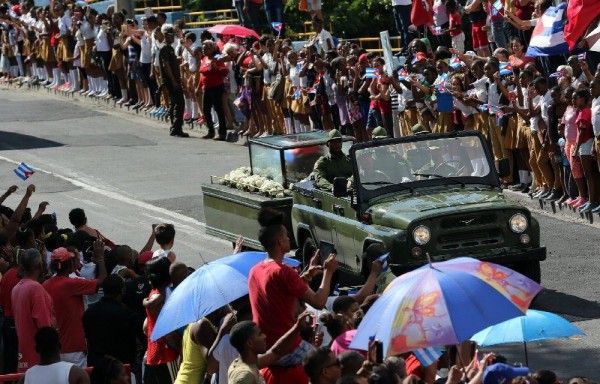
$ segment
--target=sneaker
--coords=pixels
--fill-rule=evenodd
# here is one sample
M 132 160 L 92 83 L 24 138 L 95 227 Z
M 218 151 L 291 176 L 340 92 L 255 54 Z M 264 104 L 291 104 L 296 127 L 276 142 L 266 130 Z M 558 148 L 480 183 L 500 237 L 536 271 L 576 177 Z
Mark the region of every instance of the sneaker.
M 210 132 L 205 135 L 201 137 L 203 138 L 201 139 L 211 139 L 215 137 L 215 133 L 214 132 Z
M 215 136 L 213 140 L 218 141 L 226 141 L 226 136 L 217 136 L 216 138 Z
M 189 136 L 189 134 L 182 131 L 174 131 L 170 133 L 170 136 L 186 138 L 190 137 Z
M 585 199 L 581 199 L 577 204 L 573 205 L 573 208 L 581 210 L 583 206 L 584 208 L 585 206 L 589 202 Z
M 539 189 L 534 195 L 533 193 L 533 198 L 540 198 L 542 195 L 547 193 L 548 191 L 543 189 Z
M 548 201 L 555 201 L 561 199 L 563 196 L 563 191 L 553 190 L 553 192 L 543 200 Z
M 188 113 L 184 113 L 183 118 L 185 120 L 189 120 L 191 117 L 192 116 Z
M 580 208 L 580 212 L 583 213 L 585 213 L 593 211 L 594 209 L 599 207 L 599 205 L 595 203 L 591 202 L 588 202 L 587 204 Z
M 569 196 L 565 194 L 566 195 L 564 195 L 557 201 L 555 202 L 558 204 L 562 204 L 566 202 L 569 198 Z
M 577 198 L 575 199 L 569 198 L 563 203 L 570 206 L 570 204 L 572 204 Z
M 509 190 L 514 191 L 521 191 L 527 186 L 524 184 L 518 183 L 520 184 L 515 184 L 508 187 Z
M 540 194 L 538 198 L 540 199 L 544 199 L 551 195 L 553 192 L 553 190 L 551 189 L 549 190 L 544 193 Z
M 592 210 L 591 211 L 592 214 L 600 213 L 600 204 L 599 206 L 595 208 Z

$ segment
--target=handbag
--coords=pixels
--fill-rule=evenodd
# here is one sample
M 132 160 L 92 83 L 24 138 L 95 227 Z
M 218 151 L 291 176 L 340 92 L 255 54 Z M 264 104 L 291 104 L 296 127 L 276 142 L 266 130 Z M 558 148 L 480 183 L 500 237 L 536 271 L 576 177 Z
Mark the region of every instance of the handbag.
M 268 99 L 278 101 L 282 101 L 284 97 L 285 85 L 285 80 L 281 74 L 277 74 L 276 78 L 271 84 L 271 86 L 268 93 Z

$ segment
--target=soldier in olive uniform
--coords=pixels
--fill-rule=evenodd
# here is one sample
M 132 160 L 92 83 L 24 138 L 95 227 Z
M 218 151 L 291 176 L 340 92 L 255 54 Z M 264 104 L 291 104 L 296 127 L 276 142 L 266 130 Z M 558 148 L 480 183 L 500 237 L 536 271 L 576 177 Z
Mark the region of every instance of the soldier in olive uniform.
M 329 150 L 329 154 L 323 156 L 316 161 L 314 167 L 315 186 L 320 189 L 332 191 L 334 178 L 341 177 L 350 178 L 353 174 L 352 165 L 349 157 L 342 152 L 342 143 L 343 145 L 342 135 L 338 130 L 334 129 L 329 132 L 328 137 L 327 146 Z

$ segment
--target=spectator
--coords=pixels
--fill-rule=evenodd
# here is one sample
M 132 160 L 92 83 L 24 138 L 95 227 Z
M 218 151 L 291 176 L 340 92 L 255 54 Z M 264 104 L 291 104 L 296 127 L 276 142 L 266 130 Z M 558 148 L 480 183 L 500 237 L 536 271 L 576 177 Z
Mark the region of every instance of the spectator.
M 261 29 L 259 21 L 259 14 L 260 8 L 263 4 L 263 0 L 244 0 L 243 14 L 248 17 L 248 24 L 250 28 L 260 33 Z
M 92 367 L 96 367 L 106 354 L 114 357 L 123 363 L 132 365 L 132 371 L 136 372 L 136 344 L 137 336 L 142 327 L 145 318 L 122 305 L 122 301 L 125 285 L 124 280 L 115 275 L 106 277 L 102 282 L 103 296 L 98 303 L 92 304 L 84 313 L 82 320 L 88 347 L 87 364 Z
M 18 342 L 19 357 L 17 371 L 23 372 L 40 362 L 34 348 L 34 336 L 41 327 L 55 326 L 52 298 L 39 282 L 43 269 L 43 262 L 40 253 L 34 249 L 28 249 L 21 254 L 19 260 L 19 266 L 22 272 L 22 278 L 16 285 L 11 294 L 11 299 Z
M 90 383 L 90 379 L 87 373 L 81 368 L 72 363 L 61 361 L 60 355 L 61 345 L 58 332 L 53 327 L 41 327 L 35 334 L 35 349 L 39 356 L 40 363 L 28 369 L 20 383 L 29 384 L 39 383 L 56 384 L 85 384 Z
M 310 379 L 310 383 L 315 384 L 335 384 L 340 377 L 341 377 L 342 371 L 341 363 L 334 353 L 328 347 L 321 347 L 307 353 L 303 361 L 304 370 Z
M 11 297 L 14 288 L 21 279 L 18 273 L 18 268 L 16 265 L 11 267 L 2 275 L 2 279 L 0 283 L 0 306 L 3 312 L 2 330 L 3 362 L 4 373 L 17 373 L 18 356 L 19 352 L 17 334 L 15 326 L 15 320 Z
M 153 258 L 166 257 L 172 263 L 176 261 L 176 257 L 175 253 L 170 249 L 173 247 L 175 239 L 175 229 L 173 224 L 159 224 L 154 229 L 155 238 L 160 247 L 161 248 L 153 253 Z
M 90 384 L 127 384 L 130 382 L 125 368 L 121 362 L 109 356 L 106 356 L 99 361 L 95 366 L 90 376 Z
M 76 269 L 75 254 L 62 247 L 53 251 L 51 256 L 52 268 L 57 274 L 42 284 L 54 302 L 57 324 L 61 338 L 61 359 L 72 363 L 80 367 L 87 367 L 86 352 L 87 348 L 83 326 L 81 320 L 84 313 L 84 307 L 83 296 L 92 294 L 96 292 L 106 275 L 106 268 L 104 262 L 103 244 L 101 240 L 96 240 L 94 246 L 95 262 L 98 268 L 98 279 L 88 280 L 69 277 Z
M 411 23 L 412 0 L 392 0 L 392 5 L 395 24 L 397 30 L 400 36 L 402 47 L 401 55 L 405 55 L 408 49 L 408 45 L 412 39 L 412 37 L 409 33 L 409 28 Z

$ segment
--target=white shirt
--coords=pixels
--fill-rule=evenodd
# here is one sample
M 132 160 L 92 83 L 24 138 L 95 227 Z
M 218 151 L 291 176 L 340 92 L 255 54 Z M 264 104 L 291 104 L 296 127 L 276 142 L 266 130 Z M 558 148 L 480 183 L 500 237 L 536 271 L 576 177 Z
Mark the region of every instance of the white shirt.
M 320 33 L 316 35 L 317 39 L 316 40 L 318 43 L 320 49 L 325 51 L 325 52 L 330 49 L 329 48 L 327 44 L 327 42 L 328 38 L 331 42 L 332 46 L 332 48 L 335 48 L 332 36 L 327 30 L 323 29 L 322 29 Z
M 264 69 L 263 72 L 264 83 L 269 86 L 275 78 L 276 74 L 271 75 L 271 72 L 274 71 L 275 67 L 275 62 L 271 53 L 267 52 L 262 57 L 263 61 L 267 64 L 267 68 Z
M 25 374 L 24 381 L 25 384 L 45 383 L 48 384 L 57 384 L 68 383 L 70 371 L 74 364 L 62 361 L 60 362 L 44 366 L 38 365 L 29 368 Z
M 140 45 L 141 49 L 140 54 L 140 63 L 147 64 L 151 63 L 152 61 L 151 42 L 148 36 L 148 32 L 145 32 L 142 36 L 140 40 L 141 44 Z
M 306 76 L 300 77 L 300 73 L 302 69 L 303 68 L 299 65 L 295 65 L 297 66 L 292 66 L 289 71 L 289 78 L 291 82 L 294 87 L 307 87 L 308 85 L 308 80 Z
M 549 108 L 553 103 L 550 90 L 549 89 L 540 101 L 541 112 L 541 116 L 545 124 L 547 130 L 549 127 Z
M 191 51 L 192 53 L 194 49 L 199 45 L 195 42 L 190 45 L 189 51 L 184 47 L 183 46 L 182 58 L 184 63 L 187 63 L 191 72 L 196 72 L 197 68 L 198 69 L 197 65 L 197 61 L 193 54 L 189 52 Z
M 85 40 L 88 40 L 96 37 L 96 33 L 93 27 L 88 21 L 84 20 L 85 21 L 82 21 L 79 27 L 79 30 Z
M 105 33 L 103 27 L 99 28 L 98 33 L 96 39 L 96 47 L 97 51 L 102 52 L 110 51 L 112 49 L 109 45 L 108 36 L 106 32 Z
M 500 101 L 501 93 L 498 86 L 494 80 L 489 80 L 488 78 L 488 83 L 489 85 L 487 91 L 487 103 L 494 106 L 498 106 L 500 105 Z M 497 112 L 496 111 L 491 109 L 490 108 L 489 113 L 493 115 Z
M 67 34 L 71 28 L 72 26 L 72 21 L 67 10 L 64 14 L 58 21 L 59 31 L 59 35 L 62 36 Z
M 229 367 L 234 360 L 239 357 L 239 354 L 235 348 L 230 344 L 229 339 L 229 334 L 222 337 L 218 344 L 215 348 L 213 352 L 213 356 L 219 363 L 219 376 L 218 384 L 228 384 L 228 371 Z M 213 384 L 215 381 L 214 379 L 217 375 L 213 375 Z
M 392 0 L 392 6 L 401 5 L 410 5 L 412 4 L 412 0 Z
M 532 133 L 537 133 L 539 123 L 541 116 L 539 115 L 535 116 L 530 118 L 530 128 Z M 540 105 L 542 97 L 538 95 L 536 95 L 533 100 L 531 100 L 533 107 L 533 109 L 535 109 Z
M 600 97 L 598 97 L 592 100 L 592 123 L 593 131 L 595 136 L 599 136 L 600 134 Z

